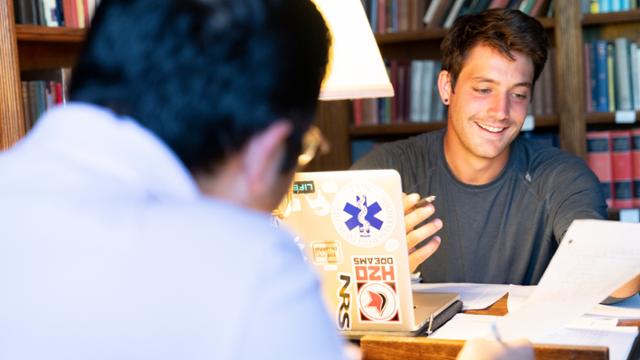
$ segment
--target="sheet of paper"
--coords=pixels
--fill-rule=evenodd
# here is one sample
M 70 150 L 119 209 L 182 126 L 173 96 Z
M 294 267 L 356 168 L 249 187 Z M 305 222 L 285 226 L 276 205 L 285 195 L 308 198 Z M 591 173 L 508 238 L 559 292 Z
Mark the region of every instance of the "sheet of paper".
M 622 360 L 626 359 L 637 333 L 637 327 L 622 327 L 601 329 L 599 325 L 590 324 L 585 328 L 563 328 L 549 334 L 529 339 L 535 344 L 549 344 L 595 346 L 608 346 L 611 360 Z M 476 337 L 490 337 L 492 324 L 502 318 L 498 316 L 457 314 L 452 319 L 431 335 L 430 338 L 464 340 Z
M 632 297 L 616 304 L 608 305 L 597 304 L 585 313 L 586 316 L 596 316 L 620 319 L 640 319 L 640 295 L 637 294 Z M 531 294 L 535 288 L 535 286 L 526 286 L 510 285 L 509 290 L 509 294 L 507 304 L 509 313 L 513 311 L 524 303 Z
M 497 321 L 496 328 L 503 339 L 525 338 L 534 339 L 557 331 L 569 323 L 590 310 L 609 294 L 640 273 L 640 224 L 623 223 L 614 221 L 590 220 L 577 220 L 572 223 L 537 287 L 522 305 Z
M 412 284 L 412 288 L 414 292 L 451 292 L 460 294 L 460 298 L 463 303 L 463 310 L 475 310 L 488 308 L 508 292 L 509 285 L 497 284 L 456 283 L 421 283 L 419 284 Z

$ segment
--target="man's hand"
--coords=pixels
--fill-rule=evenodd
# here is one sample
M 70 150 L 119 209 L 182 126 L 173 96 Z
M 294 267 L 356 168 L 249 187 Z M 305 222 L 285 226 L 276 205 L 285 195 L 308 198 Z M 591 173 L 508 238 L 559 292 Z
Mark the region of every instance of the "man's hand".
M 457 360 L 501 360 L 514 359 L 521 360 L 534 359 L 534 353 L 530 343 L 525 340 L 521 340 L 503 343 L 501 342 L 478 338 L 467 340 L 457 357 Z
M 414 273 L 418 266 L 434 253 L 439 247 L 441 240 L 439 236 L 433 236 L 436 232 L 442 228 L 443 224 L 441 220 L 437 218 L 417 228 L 416 226 L 426 220 L 434 214 L 436 208 L 431 204 L 421 207 L 415 208 L 416 203 L 420 200 L 420 195 L 416 193 L 410 194 L 403 194 L 403 201 L 409 254 L 410 271 Z M 431 239 L 418 249 L 415 248 L 431 237 Z

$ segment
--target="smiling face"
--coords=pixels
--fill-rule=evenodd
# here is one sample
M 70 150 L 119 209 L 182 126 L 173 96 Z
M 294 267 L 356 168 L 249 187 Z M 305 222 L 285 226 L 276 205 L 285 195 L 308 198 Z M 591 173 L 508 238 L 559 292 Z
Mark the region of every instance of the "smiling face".
M 449 101 L 449 112 L 445 144 L 445 153 L 447 161 L 454 172 L 462 181 L 472 183 L 482 183 L 490 181 L 502 171 L 509 157 L 509 146 L 518 134 L 523 124 L 531 97 L 534 68 L 531 59 L 517 52 L 512 53 L 514 60 L 510 59 L 500 52 L 490 47 L 481 44 L 474 47 L 468 54 L 453 90 L 448 71 L 441 72 L 438 85 L 442 98 Z

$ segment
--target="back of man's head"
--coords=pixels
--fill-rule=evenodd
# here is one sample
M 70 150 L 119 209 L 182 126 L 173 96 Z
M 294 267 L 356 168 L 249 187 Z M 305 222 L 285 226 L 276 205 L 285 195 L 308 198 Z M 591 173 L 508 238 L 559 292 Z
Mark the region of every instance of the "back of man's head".
M 83 51 L 74 70 L 70 93 L 71 100 L 89 102 L 110 108 L 119 114 L 130 116 L 159 137 L 172 149 L 192 173 L 211 172 L 229 156 L 240 150 L 251 137 L 279 119 L 290 119 L 294 129 L 287 142 L 287 156 L 281 170 L 293 169 L 300 149 L 302 134 L 308 127 L 314 114 L 320 85 L 324 75 L 328 57 L 329 33 L 321 16 L 310 0 L 103 0 L 97 10 Z

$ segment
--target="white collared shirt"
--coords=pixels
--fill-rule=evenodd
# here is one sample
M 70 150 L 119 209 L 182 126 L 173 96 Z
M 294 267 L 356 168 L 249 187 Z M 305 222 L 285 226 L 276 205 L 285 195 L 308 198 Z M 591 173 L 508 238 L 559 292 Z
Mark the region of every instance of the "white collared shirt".
M 0 359 L 240 359 L 247 358 L 300 359 L 340 358 L 340 342 L 321 302 L 317 277 L 309 268 L 289 235 L 272 227 L 269 216 L 203 196 L 189 173 L 171 150 L 154 135 L 130 119 L 118 117 L 106 109 L 84 104 L 73 104 L 47 112 L 28 135 L 14 147 L 0 155 Z

